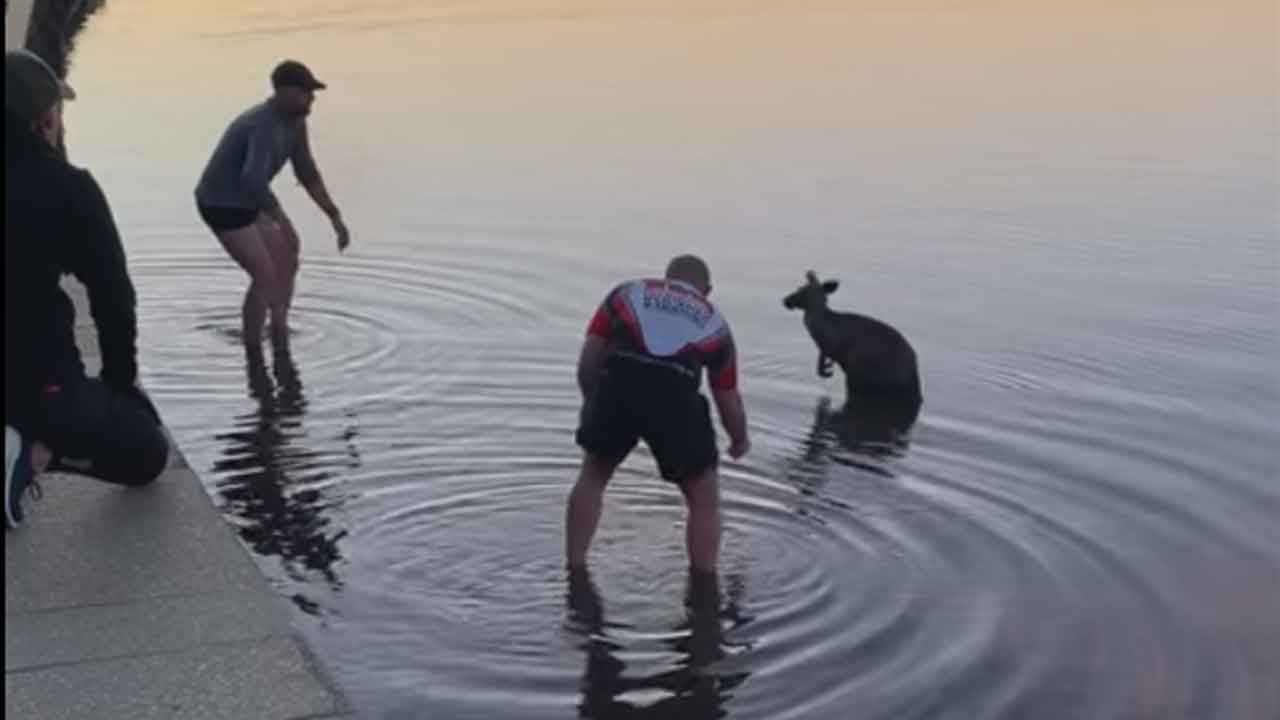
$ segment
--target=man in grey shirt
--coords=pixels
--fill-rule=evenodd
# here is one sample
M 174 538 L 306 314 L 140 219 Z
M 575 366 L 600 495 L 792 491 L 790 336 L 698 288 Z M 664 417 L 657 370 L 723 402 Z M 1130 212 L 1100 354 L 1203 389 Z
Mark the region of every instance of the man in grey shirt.
M 288 319 L 299 263 L 300 238 L 269 185 L 287 161 L 291 162 L 296 177 L 333 224 L 340 252 L 349 245 L 349 234 L 340 213 L 330 197 L 311 152 L 306 122 L 317 90 L 326 88 L 305 65 L 288 59 L 277 66 L 272 73 L 273 96 L 239 115 L 224 132 L 195 190 L 198 211 L 230 256 L 249 274 L 251 281 L 243 302 L 243 340 L 251 362 L 261 358 L 262 331 L 268 312 L 271 320 L 271 341 L 277 353 L 288 352 Z

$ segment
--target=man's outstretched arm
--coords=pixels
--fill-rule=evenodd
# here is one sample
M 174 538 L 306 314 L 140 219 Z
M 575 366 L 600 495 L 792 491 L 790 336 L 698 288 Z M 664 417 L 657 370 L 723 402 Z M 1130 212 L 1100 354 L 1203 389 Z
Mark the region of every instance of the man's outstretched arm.
M 750 442 L 745 407 L 738 389 L 737 352 L 731 335 L 726 334 L 723 348 L 713 366 L 709 368 L 709 382 L 713 399 L 723 426 L 730 438 L 731 444 L 729 451 L 730 456 L 738 460 L 750 450 Z
M 577 367 L 577 381 L 585 403 L 593 396 L 598 385 L 609 353 L 609 346 L 613 323 L 610 308 L 610 304 L 614 295 L 618 290 L 614 288 L 597 308 L 588 324 Z
M 722 389 L 712 388 L 712 395 L 722 424 L 730 438 L 731 444 L 729 451 L 730 456 L 737 460 L 748 453 L 750 445 L 745 407 L 740 394 L 737 389 Z
M 349 233 L 339 209 L 328 191 L 311 150 L 308 129 L 304 123 L 300 133 L 298 145 L 292 158 L 292 164 L 295 175 L 313 201 L 330 220 L 336 233 L 339 250 L 345 250 L 350 241 Z

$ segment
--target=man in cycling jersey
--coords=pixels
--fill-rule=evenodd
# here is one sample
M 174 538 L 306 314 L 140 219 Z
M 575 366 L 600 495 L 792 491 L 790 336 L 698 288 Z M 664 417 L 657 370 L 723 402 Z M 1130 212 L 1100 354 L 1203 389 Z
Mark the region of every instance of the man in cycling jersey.
M 580 475 L 568 499 L 566 549 L 569 568 L 585 568 L 587 553 L 600 517 L 604 490 L 615 469 L 642 438 L 656 459 L 661 476 L 679 487 L 687 505 L 686 544 L 691 568 L 714 573 L 717 564 L 720 533 L 718 478 L 718 452 L 707 400 L 699 393 L 702 371 L 706 369 L 713 399 L 730 440 L 729 455 L 737 460 L 750 448 L 745 411 L 737 386 L 737 355 L 728 323 L 707 298 L 711 288 L 709 268 L 700 258 L 685 254 L 670 261 L 663 279 L 640 279 L 620 284 L 609 293 L 590 321 L 578 364 L 578 381 L 584 400 L 576 441 L 585 450 Z

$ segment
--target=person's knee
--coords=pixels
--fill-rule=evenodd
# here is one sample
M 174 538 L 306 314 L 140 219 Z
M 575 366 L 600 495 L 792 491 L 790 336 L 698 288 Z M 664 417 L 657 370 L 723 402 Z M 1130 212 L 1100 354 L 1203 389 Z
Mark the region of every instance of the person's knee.
M 163 428 L 152 415 L 136 405 L 127 404 L 116 414 L 117 434 L 112 444 L 116 451 L 110 454 L 111 475 L 116 483 L 132 486 L 142 486 L 150 484 L 161 476 L 168 464 L 171 445 Z
M 692 474 L 678 484 L 688 505 L 694 509 L 705 507 L 714 508 L 718 502 L 718 474 L 716 468 L 713 466 Z
M 584 454 L 579 480 L 579 484 L 602 488 L 609 482 L 619 462 L 589 451 Z
M 297 236 L 290 231 L 281 235 L 281 241 L 279 246 L 280 250 L 277 255 L 273 255 L 273 259 L 284 267 L 284 269 L 295 274 L 300 263 L 301 251 L 300 242 Z
M 277 274 L 276 263 L 265 255 L 248 268 L 251 283 L 250 284 L 249 293 L 257 298 L 265 305 L 270 305 L 276 302 L 281 293 L 280 280 Z
M 278 281 L 283 298 L 286 303 L 290 300 L 290 289 L 295 285 L 300 266 L 296 257 L 291 259 L 293 261 L 283 260 L 277 263 Z
M 300 241 L 294 231 L 271 220 L 263 220 L 258 226 L 260 234 L 264 241 L 273 262 L 280 266 L 280 270 L 284 271 L 297 264 L 300 253 Z
M 162 475 L 168 464 L 171 447 L 166 436 L 161 429 L 157 427 L 152 434 L 151 441 L 140 455 L 138 475 L 143 485 L 152 483 Z
M 275 258 L 275 262 L 280 280 L 280 284 L 285 288 L 291 286 L 295 281 L 300 269 L 300 256 L 296 249 L 289 249 L 284 252 L 281 257 Z
M 138 487 L 149 485 L 159 478 L 167 467 L 171 450 L 167 437 L 159 426 L 149 423 L 147 427 L 140 427 L 129 457 L 123 459 L 115 473 L 121 484 Z
M 284 289 L 280 280 L 273 276 L 253 277 L 250 289 L 250 295 L 258 302 L 269 309 L 279 309 L 284 303 Z

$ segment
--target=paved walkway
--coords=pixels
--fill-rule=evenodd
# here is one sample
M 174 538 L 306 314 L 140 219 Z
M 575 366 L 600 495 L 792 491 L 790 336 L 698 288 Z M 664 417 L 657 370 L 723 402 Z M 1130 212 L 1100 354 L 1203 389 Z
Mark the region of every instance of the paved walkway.
M 45 476 L 43 501 L 29 504 L 25 526 L 5 533 L 5 717 L 43 720 L 177 718 L 248 720 L 354 717 L 291 625 L 286 603 L 272 590 L 175 447 L 168 470 L 154 485 L 141 489 L 120 488 L 73 476 Z M 92 373 L 96 373 L 95 338 L 91 324 L 76 328 Z M 82 294 L 76 292 L 79 318 L 88 318 Z

